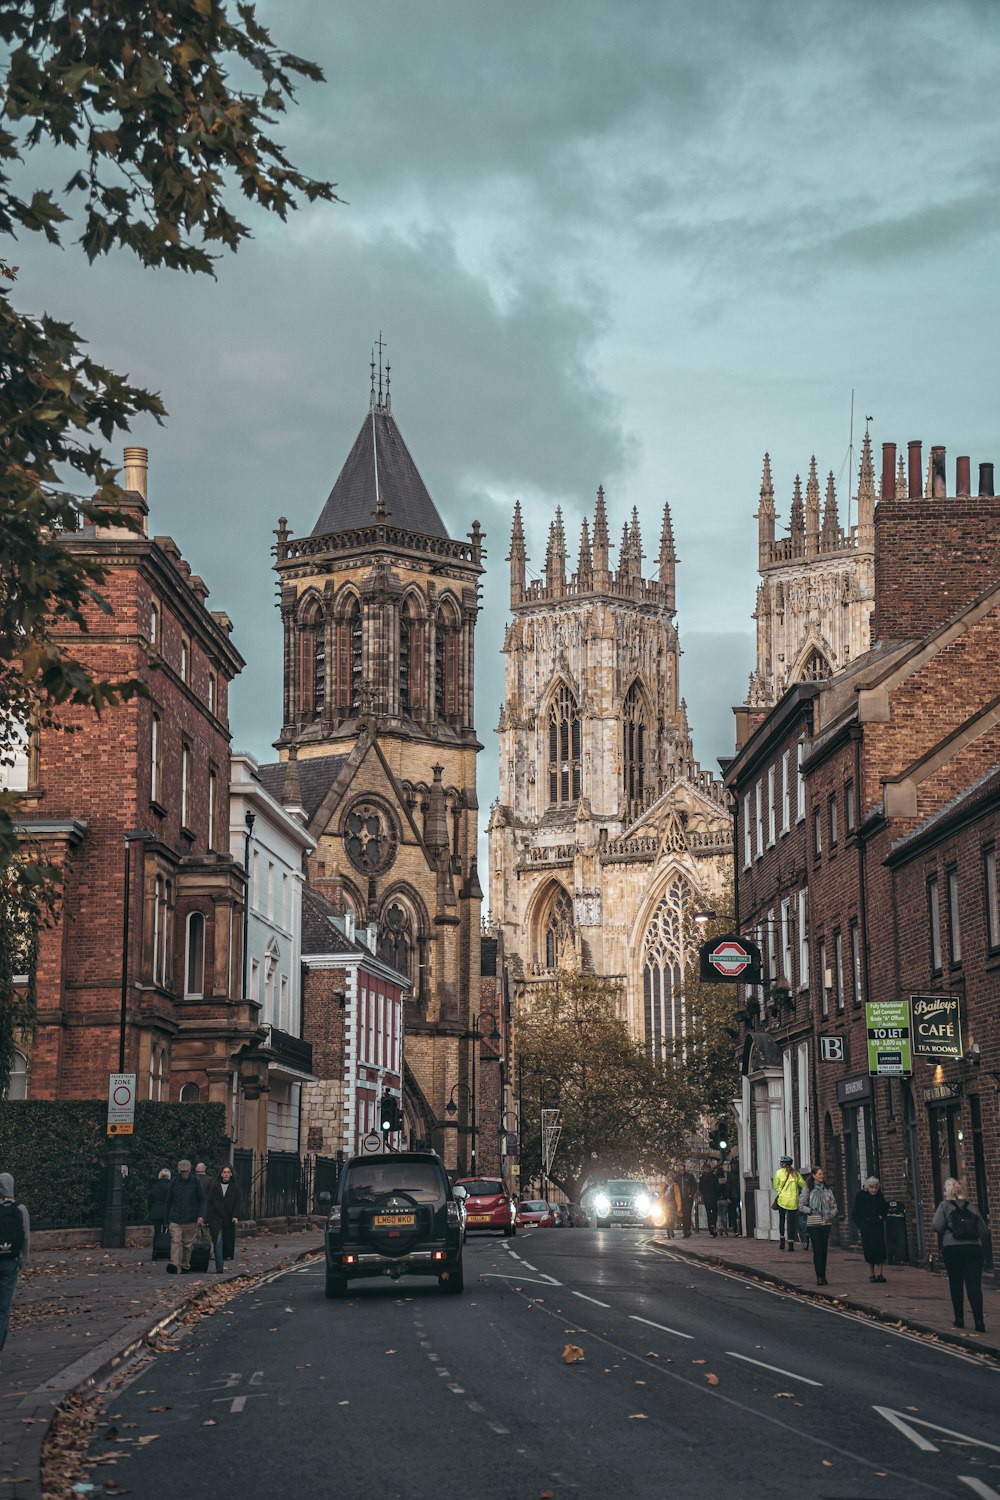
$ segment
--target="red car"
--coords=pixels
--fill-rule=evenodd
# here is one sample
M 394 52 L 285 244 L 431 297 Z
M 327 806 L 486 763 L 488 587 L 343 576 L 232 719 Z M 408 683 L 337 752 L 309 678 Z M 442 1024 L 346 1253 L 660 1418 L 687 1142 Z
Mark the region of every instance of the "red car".
M 456 1180 L 454 1188 L 464 1190 L 465 1219 L 467 1232 L 492 1230 L 501 1231 L 505 1237 L 514 1237 L 519 1214 L 516 1205 L 500 1179 L 469 1178 Z
M 550 1204 L 543 1200 L 522 1200 L 518 1207 L 518 1222 L 524 1227 L 556 1227 L 556 1221 Z

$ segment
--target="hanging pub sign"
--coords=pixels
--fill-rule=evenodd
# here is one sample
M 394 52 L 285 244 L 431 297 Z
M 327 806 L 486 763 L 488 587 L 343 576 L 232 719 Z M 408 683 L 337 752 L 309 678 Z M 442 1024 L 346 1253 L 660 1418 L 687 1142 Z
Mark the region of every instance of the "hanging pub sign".
M 910 998 L 913 1051 L 915 1055 L 933 1058 L 961 1058 L 963 1054 L 961 1015 L 961 997 L 956 995 L 915 995 Z
M 706 982 L 727 982 L 753 984 L 761 984 L 761 955 L 758 946 L 747 938 L 734 934 L 727 934 L 702 944 L 700 951 L 700 978 Z
M 868 1069 L 871 1076 L 909 1076 L 912 1072 L 912 1059 L 910 1033 L 910 1007 L 908 1001 L 869 1002 L 866 1006 Z

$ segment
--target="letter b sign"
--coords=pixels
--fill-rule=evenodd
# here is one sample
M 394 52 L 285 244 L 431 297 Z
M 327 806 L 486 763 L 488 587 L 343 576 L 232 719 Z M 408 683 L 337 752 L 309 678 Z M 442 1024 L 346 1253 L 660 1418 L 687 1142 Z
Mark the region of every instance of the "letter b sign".
M 825 1062 L 843 1062 L 845 1055 L 845 1040 L 842 1036 L 820 1036 L 820 1052 L 821 1060 Z

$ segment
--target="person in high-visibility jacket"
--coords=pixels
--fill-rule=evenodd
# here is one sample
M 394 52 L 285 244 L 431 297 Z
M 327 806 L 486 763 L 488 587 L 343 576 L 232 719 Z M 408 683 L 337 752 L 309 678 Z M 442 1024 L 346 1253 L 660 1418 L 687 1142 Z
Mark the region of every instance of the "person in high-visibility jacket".
M 781 1156 L 779 1167 L 774 1176 L 773 1186 L 775 1195 L 772 1207 L 777 1209 L 779 1220 L 780 1249 L 785 1250 L 787 1228 L 787 1249 L 794 1252 L 796 1240 L 798 1203 L 800 1193 L 805 1184 L 805 1178 L 795 1169 L 792 1156 Z

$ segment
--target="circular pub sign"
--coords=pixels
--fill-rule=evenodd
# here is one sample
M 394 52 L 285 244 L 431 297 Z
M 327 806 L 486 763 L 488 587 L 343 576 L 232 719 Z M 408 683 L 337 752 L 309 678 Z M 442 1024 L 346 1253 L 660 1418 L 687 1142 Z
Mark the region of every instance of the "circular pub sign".
M 701 975 L 704 980 L 755 983 L 760 982 L 761 954 L 756 945 L 743 937 L 733 934 L 728 934 L 703 944 L 701 951 Z

